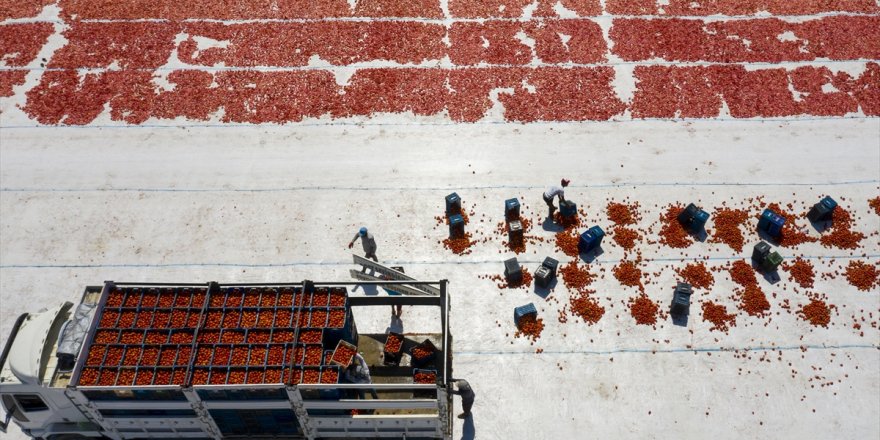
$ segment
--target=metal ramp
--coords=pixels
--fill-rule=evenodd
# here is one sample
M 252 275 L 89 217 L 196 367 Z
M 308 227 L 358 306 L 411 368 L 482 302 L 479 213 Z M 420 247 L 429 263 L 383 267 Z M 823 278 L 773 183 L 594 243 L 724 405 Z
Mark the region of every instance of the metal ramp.
M 368 281 L 372 282 L 381 281 L 418 281 L 413 278 L 401 272 L 373 261 L 357 255 L 352 254 L 354 264 L 359 265 L 371 270 L 371 272 L 364 272 L 354 269 L 350 270 L 351 277 L 360 281 Z M 424 284 L 416 285 L 407 285 L 403 284 L 393 286 L 395 292 L 406 295 L 423 295 L 440 296 L 440 290 L 436 287 Z

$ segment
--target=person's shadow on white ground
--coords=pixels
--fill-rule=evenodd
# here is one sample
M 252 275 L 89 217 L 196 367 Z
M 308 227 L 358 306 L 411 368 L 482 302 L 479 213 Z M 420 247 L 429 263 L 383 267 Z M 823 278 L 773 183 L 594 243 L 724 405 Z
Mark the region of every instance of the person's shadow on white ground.
M 398 333 L 403 335 L 404 329 L 402 321 L 398 316 L 392 315 L 391 320 L 387 329 L 386 330 L 386 334 L 390 332 Z
M 464 419 L 462 434 L 462 440 L 471 440 L 475 439 L 475 433 L 474 416 L 472 415 Z

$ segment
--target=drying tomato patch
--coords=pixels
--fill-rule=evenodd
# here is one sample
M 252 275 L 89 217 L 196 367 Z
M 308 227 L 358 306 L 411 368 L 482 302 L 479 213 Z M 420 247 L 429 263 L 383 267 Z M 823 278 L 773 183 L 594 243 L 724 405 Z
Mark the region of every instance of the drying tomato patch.
M 723 305 L 717 304 L 711 301 L 707 301 L 702 304 L 702 312 L 703 320 L 713 324 L 709 331 L 718 331 L 727 332 L 730 327 L 734 327 L 736 324 L 736 316 L 733 314 L 728 314 L 725 306 Z
M 517 337 L 523 336 L 524 337 L 530 339 L 534 342 L 539 338 L 544 328 L 543 318 L 538 318 L 534 315 L 526 315 L 520 319 L 517 328 L 515 335 Z
M 498 17 L 513 18 L 522 16 L 524 8 L 532 4 L 533 0 L 449 0 L 449 12 L 455 18 L 481 18 Z M 580 17 L 601 15 L 602 11 L 599 0 L 558 0 L 560 4 Z M 532 15 L 536 17 L 554 17 L 558 15 L 553 7 L 557 4 L 557 0 L 538 0 L 538 6 Z
M 833 16 L 793 23 L 774 18 L 720 21 L 707 21 L 695 19 L 665 18 L 654 19 L 632 18 L 615 18 L 608 37 L 615 43 L 611 51 L 626 61 L 642 61 L 657 58 L 670 61 L 707 61 L 727 63 L 734 62 L 766 62 L 803 61 L 824 58 L 840 60 L 877 59 L 880 52 L 880 16 Z M 782 34 L 790 35 L 791 39 L 783 40 L 777 37 Z
M 659 306 L 645 294 L 641 294 L 629 300 L 629 308 L 631 315 L 639 325 L 653 325 L 656 323 L 659 310 Z
M 418 64 L 428 60 L 440 60 L 447 52 L 442 40 L 447 29 L 439 24 L 398 21 L 353 22 L 303 22 L 228 24 L 208 22 L 185 23 L 182 31 L 190 36 L 177 47 L 178 59 L 188 64 L 210 66 L 220 65 L 245 67 L 262 66 L 294 67 L 308 65 L 311 58 L 317 56 L 331 65 L 340 66 L 379 60 L 393 61 L 402 64 Z M 196 39 L 206 38 L 224 43 L 216 46 L 200 48 Z M 278 41 L 285 41 L 284 45 L 274 44 Z
M 808 15 L 829 12 L 849 12 L 872 13 L 880 12 L 880 7 L 871 0 L 808 0 L 793 2 L 773 0 L 716 0 L 708 1 L 674 0 L 606 0 L 605 5 L 605 12 L 616 15 L 687 15 L 706 16 L 719 14 L 724 15 L 753 15 L 765 11 L 775 15 Z
M 11 24 L 0 25 L 0 59 L 5 67 L 21 67 L 29 65 L 35 58 L 46 42 L 48 38 L 54 31 L 54 26 L 50 23 L 15 23 Z
M 880 270 L 878 270 L 877 265 L 856 260 L 849 263 L 845 271 L 845 276 L 849 283 L 854 286 L 859 290 L 864 291 L 870 291 L 880 280 Z
M 804 288 L 809 288 L 813 287 L 815 275 L 813 266 L 811 262 L 807 260 L 798 257 L 793 262 L 783 262 L 783 269 L 787 271 L 794 281 Z
M 877 215 L 880 215 L 880 196 L 879 196 L 872 199 L 869 199 L 869 205 Z
M 4 2 L 0 8 L 0 21 L 4 21 L 9 19 L 28 18 L 37 16 L 45 6 L 55 3 L 56 0 L 30 0 L 26 1 L 12 1 Z
M 589 273 L 586 267 L 581 267 L 576 260 L 575 260 L 559 268 L 558 272 L 562 275 L 563 282 L 566 287 L 571 290 L 580 290 L 585 288 L 591 284 L 595 278 L 595 276 Z
M 730 265 L 728 269 L 732 281 L 742 286 L 753 285 L 757 285 L 757 279 L 755 275 L 755 271 L 745 260 L 737 260 Z
M 693 244 L 694 240 L 683 226 L 677 220 L 678 215 L 683 211 L 685 207 L 679 204 L 672 204 L 667 206 L 665 211 L 659 218 L 661 224 L 660 239 L 661 243 L 673 248 L 685 248 Z
M 555 242 L 557 249 L 569 256 L 576 257 L 579 255 L 578 245 L 579 241 L 579 236 L 576 230 L 572 229 L 562 231 L 555 233 Z
M 611 232 L 612 239 L 625 250 L 631 250 L 635 248 L 636 244 L 641 238 L 639 232 L 633 229 L 620 226 L 615 226 Z
M 820 240 L 822 245 L 827 248 L 836 247 L 842 249 L 856 249 L 865 237 L 863 233 L 851 230 L 854 222 L 849 212 L 840 205 L 832 212 L 832 223 L 828 231 L 823 234 Z
M 586 323 L 590 325 L 597 323 L 603 316 L 605 312 L 605 308 L 600 305 L 597 300 L 593 299 L 587 292 L 581 292 L 570 296 L 569 300 L 572 313 L 580 318 Z
M 693 287 L 705 289 L 710 289 L 714 283 L 714 278 L 712 274 L 702 261 L 686 265 L 684 268 L 676 270 L 676 271 L 683 279 Z
M 713 218 L 714 230 L 710 242 L 717 243 L 724 243 L 737 252 L 742 252 L 744 244 L 744 239 L 742 231 L 742 227 L 749 218 L 748 211 L 740 209 L 720 208 L 713 213 Z
M 638 262 L 630 261 L 622 261 L 613 268 L 613 273 L 616 278 L 623 286 L 638 287 L 640 291 L 644 292 L 644 286 L 641 279 L 642 277 L 642 272 L 638 266 Z
M 770 308 L 770 305 L 763 291 L 756 285 L 748 285 L 738 291 L 741 298 L 741 302 L 740 307 L 750 315 L 755 316 L 766 316 Z
M 799 317 L 804 320 L 815 326 L 827 327 L 830 322 L 831 316 L 830 310 L 836 306 L 830 306 L 820 299 L 816 298 L 812 298 L 810 303 L 802 306 L 798 313 Z
M 347 0 L 286 0 L 282 2 L 269 2 L 258 0 L 194 0 L 183 3 L 171 0 L 157 0 L 146 2 L 135 0 L 118 0 L 111 2 L 99 2 L 92 0 L 59 0 L 63 15 L 68 18 L 117 20 L 122 19 L 160 19 L 173 20 L 196 19 L 235 20 L 347 17 L 351 15 L 351 10 Z

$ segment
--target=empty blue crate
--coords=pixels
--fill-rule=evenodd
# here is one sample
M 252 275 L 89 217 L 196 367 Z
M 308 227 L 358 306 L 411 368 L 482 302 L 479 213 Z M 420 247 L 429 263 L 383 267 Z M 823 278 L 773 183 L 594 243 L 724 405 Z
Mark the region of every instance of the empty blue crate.
M 579 236 L 578 249 L 579 253 L 584 254 L 591 252 L 599 247 L 605 234 L 603 230 L 598 226 L 593 226 Z
M 517 198 L 513 198 L 505 201 L 505 219 L 510 220 L 518 219 L 520 215 L 520 204 Z
M 758 230 L 765 233 L 771 237 L 776 238 L 781 237 L 782 229 L 786 221 L 786 219 L 770 209 L 765 209 L 760 218 L 758 224 Z
M 537 309 L 533 303 L 529 303 L 529 304 L 515 308 L 514 312 L 514 316 L 515 324 L 519 327 L 520 320 L 526 316 L 532 315 L 537 317 Z
M 560 214 L 564 217 L 572 217 L 576 216 L 577 212 L 577 204 L 574 202 L 567 200 L 559 203 L 560 209 Z
M 455 238 L 460 238 L 464 236 L 465 230 L 465 225 L 464 220 L 462 215 L 456 214 L 449 217 L 449 233 L 450 237 Z
M 704 228 L 709 218 L 709 214 L 692 203 L 691 203 L 678 215 L 678 220 L 682 225 L 684 227 L 692 232 L 697 232 Z
M 826 196 L 819 202 L 814 205 L 807 214 L 808 219 L 813 223 L 829 221 L 832 221 L 833 212 L 837 206 L 837 202 L 830 197 Z
M 446 211 L 446 215 L 448 216 L 461 213 L 461 200 L 457 193 L 451 193 L 445 197 Z

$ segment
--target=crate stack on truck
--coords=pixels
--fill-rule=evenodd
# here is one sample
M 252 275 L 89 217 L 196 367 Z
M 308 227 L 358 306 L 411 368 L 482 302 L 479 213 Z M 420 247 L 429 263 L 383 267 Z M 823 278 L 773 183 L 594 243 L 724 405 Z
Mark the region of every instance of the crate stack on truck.
M 216 439 L 266 437 L 299 439 L 376 437 L 447 438 L 451 435 L 450 400 L 445 379 L 451 370 L 451 359 L 438 355 L 432 369 L 416 378 L 411 369 L 389 366 L 379 383 L 348 383 L 343 374 L 355 354 L 366 347 L 375 366 L 385 335 L 358 334 L 353 312 L 355 307 L 383 305 L 396 301 L 415 306 L 441 307 L 441 333 L 425 335 L 443 343 L 436 349 L 448 354 L 448 306 L 444 282 L 441 296 L 349 296 L 347 286 L 357 283 L 201 284 L 106 283 L 87 287 L 79 306 L 68 303 L 38 314 L 24 314 L 17 322 L 0 358 L 0 401 L 10 419 L 0 422 L 2 433 L 13 419 L 27 435 L 48 440 L 98 438 L 123 439 L 160 438 Z M 379 398 L 365 399 L 364 391 L 377 391 Z
M 82 361 L 74 375 L 73 385 L 79 387 L 104 386 L 285 384 L 312 383 L 338 383 L 340 365 L 331 363 L 324 353 L 335 349 L 340 340 L 356 342 L 356 331 L 345 288 L 316 288 L 304 293 L 299 286 L 255 287 L 239 286 L 203 288 L 187 287 L 118 287 L 113 285 L 100 304 L 92 338 L 88 338 Z

